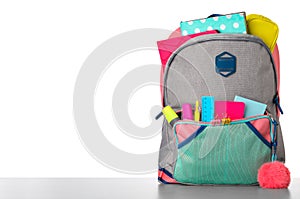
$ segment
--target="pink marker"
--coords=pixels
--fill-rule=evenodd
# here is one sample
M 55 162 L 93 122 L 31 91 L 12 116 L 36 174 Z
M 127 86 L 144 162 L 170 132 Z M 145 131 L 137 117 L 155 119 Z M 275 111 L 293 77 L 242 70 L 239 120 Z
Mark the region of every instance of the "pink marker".
M 187 103 L 183 104 L 182 105 L 182 119 L 193 120 L 194 120 L 194 118 L 191 104 Z

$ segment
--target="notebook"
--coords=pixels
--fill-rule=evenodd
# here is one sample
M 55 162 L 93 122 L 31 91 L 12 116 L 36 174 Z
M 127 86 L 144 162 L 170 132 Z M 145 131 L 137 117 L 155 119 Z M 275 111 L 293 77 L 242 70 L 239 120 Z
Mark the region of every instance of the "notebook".
M 245 112 L 244 117 L 248 117 L 252 116 L 261 115 L 265 113 L 267 105 L 260 102 L 259 102 L 252 100 L 239 96 L 235 96 L 234 102 L 235 101 L 240 102 L 244 102 L 246 107 L 245 108 Z
M 215 119 L 217 119 L 230 118 L 231 120 L 240 119 L 244 117 L 245 103 L 241 102 L 227 101 L 215 101 Z
M 208 31 L 190 35 L 186 36 L 183 36 L 172 38 L 165 40 L 158 41 L 157 44 L 161 60 L 162 65 L 165 66 L 169 58 L 176 49 L 184 43 L 190 39 L 196 37 L 203 35 L 210 34 L 215 34 L 219 32 L 215 30 L 210 30 L 212 31 Z
M 247 32 L 247 27 L 245 17 L 245 12 L 241 12 L 239 13 L 234 13 L 225 15 L 221 15 L 205 18 L 187 21 L 181 21 L 180 26 L 181 32 L 183 36 L 210 30 L 217 30 L 221 33 L 237 33 L 242 34 L 242 33 L 246 34 Z

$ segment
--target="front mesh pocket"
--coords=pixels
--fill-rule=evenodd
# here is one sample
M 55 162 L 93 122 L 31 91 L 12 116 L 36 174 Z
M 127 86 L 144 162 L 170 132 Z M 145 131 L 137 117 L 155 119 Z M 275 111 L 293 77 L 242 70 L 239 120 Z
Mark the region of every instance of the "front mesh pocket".
M 271 160 L 271 147 L 270 140 L 265 138 L 256 128 L 250 121 L 230 125 L 216 126 L 207 125 L 197 126 L 197 130 L 189 136 L 178 141 L 178 155 L 174 171 L 174 178 L 179 182 L 193 184 L 253 184 L 257 183 L 257 171 L 262 164 Z M 195 129 L 195 125 L 191 124 L 187 124 L 183 125 L 176 125 L 175 133 L 182 135 L 185 130 Z M 267 119 L 265 125 L 270 125 Z M 269 129 L 270 134 L 270 128 L 261 128 L 264 129 Z

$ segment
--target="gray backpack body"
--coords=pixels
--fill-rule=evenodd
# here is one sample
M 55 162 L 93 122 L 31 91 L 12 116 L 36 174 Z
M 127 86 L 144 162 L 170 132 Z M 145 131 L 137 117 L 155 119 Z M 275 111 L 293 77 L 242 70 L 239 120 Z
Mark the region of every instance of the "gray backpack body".
M 159 167 L 158 178 L 161 183 L 207 184 L 256 184 L 257 168 L 263 163 L 275 158 L 279 161 L 284 162 L 285 158 L 284 146 L 279 119 L 278 86 L 277 71 L 270 51 L 263 41 L 257 37 L 247 34 L 213 34 L 195 37 L 182 44 L 169 58 L 166 65 L 162 81 L 163 89 L 163 106 L 170 106 L 180 115 L 182 103 L 189 103 L 195 106 L 195 101 L 200 100 L 202 96 L 214 96 L 215 100 L 232 101 L 236 95 L 267 104 L 266 115 L 258 118 L 251 118 L 236 124 L 216 126 L 189 121 L 181 121 L 174 128 L 164 119 L 162 127 L 162 139 L 159 154 Z M 263 145 L 262 141 L 266 142 L 259 133 L 259 129 L 255 127 L 256 120 L 263 119 L 270 118 L 270 123 L 266 128 L 270 129 L 269 149 Z M 183 129 L 187 129 L 196 132 L 187 138 L 187 145 L 180 145 L 178 134 Z M 233 67 L 226 68 L 226 63 L 235 62 Z M 235 175 L 233 180 L 229 180 L 229 175 Z M 248 171 L 243 170 L 249 165 Z M 231 54 L 235 59 L 230 59 Z M 204 156 L 203 151 L 208 151 Z M 253 131 L 256 135 L 250 135 Z M 266 154 L 261 157 L 260 153 Z

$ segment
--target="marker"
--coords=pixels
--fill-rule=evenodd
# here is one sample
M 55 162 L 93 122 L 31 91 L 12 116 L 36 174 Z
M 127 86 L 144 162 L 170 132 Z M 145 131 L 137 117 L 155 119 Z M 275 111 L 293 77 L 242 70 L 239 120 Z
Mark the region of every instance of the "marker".
M 194 119 L 193 115 L 192 108 L 191 104 L 187 103 L 183 104 L 182 105 L 182 119 L 188 120 L 192 120 Z
M 196 101 L 194 115 L 194 119 L 195 121 L 199 121 L 200 119 L 199 105 L 199 101 L 197 99 Z
M 164 115 L 169 124 L 173 127 L 176 122 L 180 120 L 178 116 L 174 110 L 169 106 L 167 106 L 163 108 L 162 112 Z

